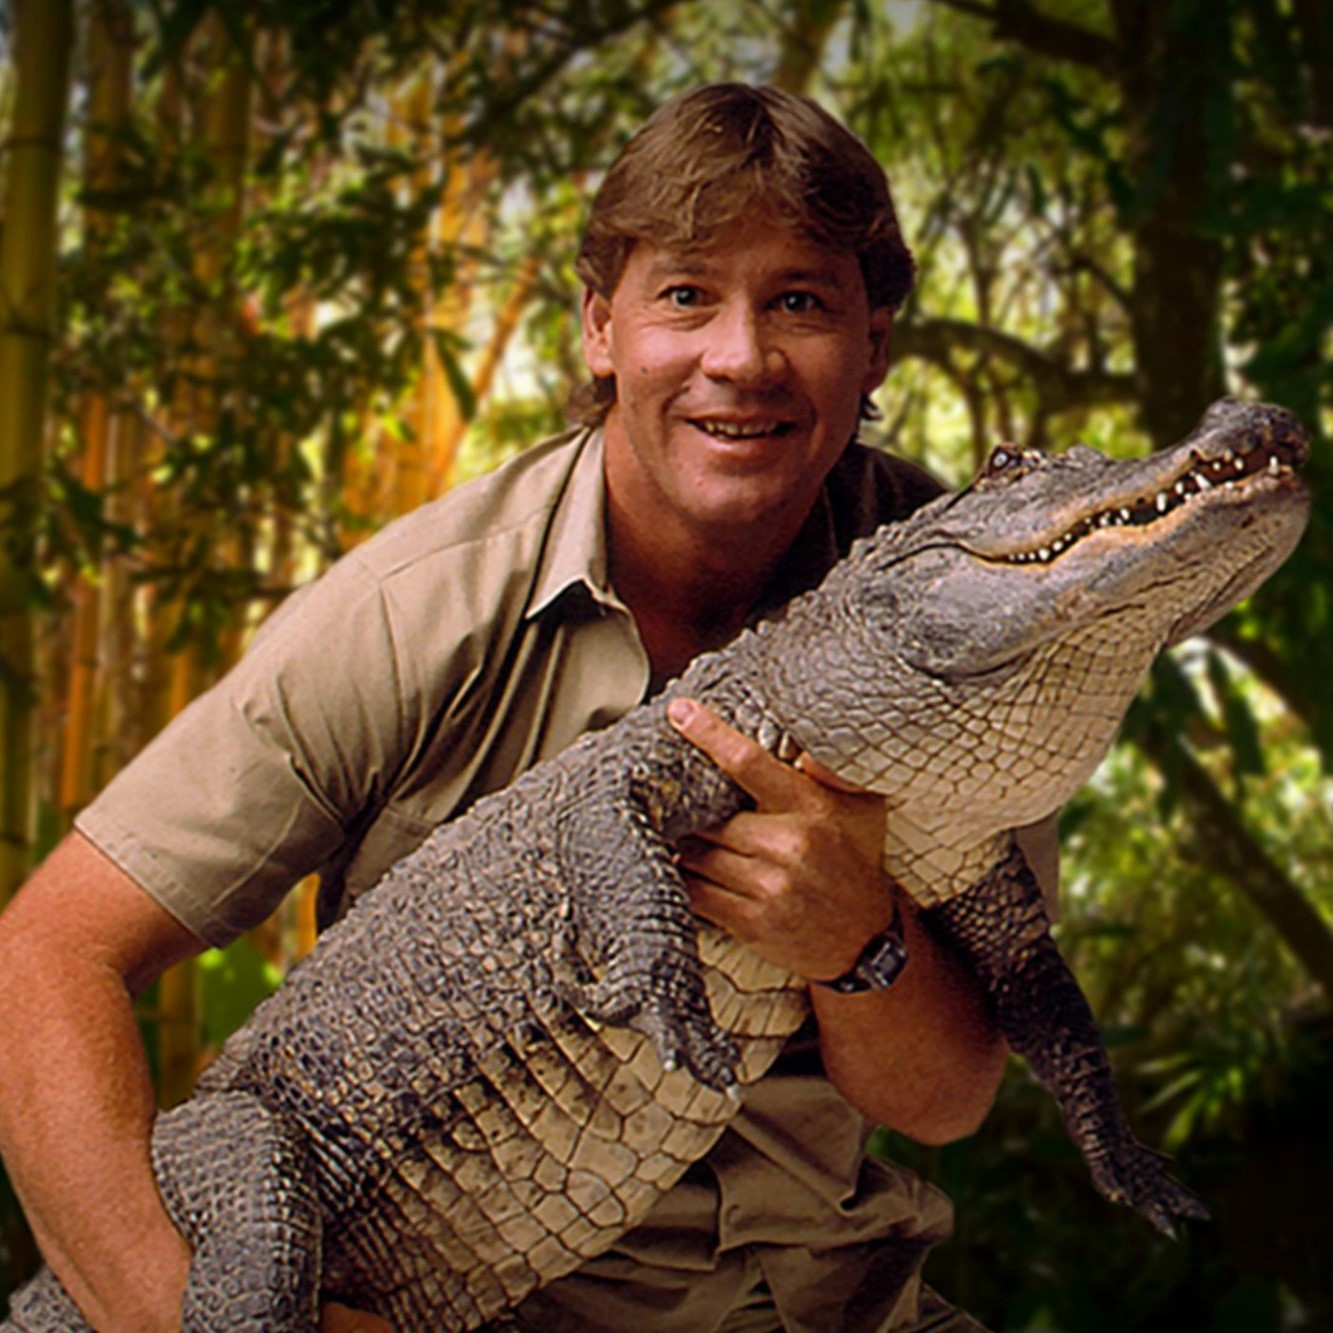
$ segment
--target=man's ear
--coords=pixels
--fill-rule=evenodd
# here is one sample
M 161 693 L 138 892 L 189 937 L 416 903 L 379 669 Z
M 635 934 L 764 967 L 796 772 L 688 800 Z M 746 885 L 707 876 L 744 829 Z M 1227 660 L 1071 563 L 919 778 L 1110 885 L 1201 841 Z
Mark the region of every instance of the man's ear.
M 610 300 L 586 285 L 582 295 L 581 312 L 582 346 L 585 362 L 592 375 L 597 378 L 611 377 L 614 373 L 614 364 L 612 356 L 612 315 Z
M 863 394 L 869 394 L 879 387 L 887 373 L 893 324 L 893 312 L 886 306 L 871 311 L 869 324 L 871 351 L 867 372 L 862 387 Z

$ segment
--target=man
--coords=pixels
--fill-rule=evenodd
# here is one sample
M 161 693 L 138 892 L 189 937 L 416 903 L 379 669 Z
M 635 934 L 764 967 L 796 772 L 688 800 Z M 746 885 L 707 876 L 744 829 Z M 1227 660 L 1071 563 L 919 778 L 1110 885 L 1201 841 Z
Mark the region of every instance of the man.
M 892 318 L 912 279 L 882 172 L 861 144 L 810 102 L 768 90 L 723 84 L 669 103 L 629 144 L 597 194 L 581 254 L 585 354 L 594 382 L 575 401 L 586 428 L 533 448 L 499 472 L 397 522 L 288 604 L 231 676 L 168 729 L 89 809 L 0 920 L 0 1145 L 48 1261 L 99 1329 L 173 1328 L 190 1256 L 160 1205 L 147 1164 L 153 1103 L 129 999 L 165 967 L 262 919 L 297 878 L 319 867 L 323 919 L 331 919 L 439 821 L 637 703 L 694 657 L 817 579 L 854 537 L 924 502 L 937 488 L 912 468 L 851 444 L 867 396 L 884 377 Z M 906 1174 L 863 1157 L 874 1122 L 935 1143 L 972 1131 L 990 1105 L 1006 1052 L 972 981 L 903 905 L 911 965 L 894 988 L 847 995 L 819 984 L 846 975 L 895 916 L 894 891 L 881 872 L 882 802 L 776 760 L 701 709 L 681 708 L 673 721 L 754 796 L 755 806 L 681 852 L 695 911 L 809 981 L 815 1020 L 747 1096 L 733 1130 L 616 1248 L 524 1303 L 526 1326 L 544 1330 L 845 1329 L 976 1327 L 920 1295 L 919 1261 L 948 1230 L 947 1203 Z M 384 1328 L 383 1321 L 329 1308 L 325 1328 Z

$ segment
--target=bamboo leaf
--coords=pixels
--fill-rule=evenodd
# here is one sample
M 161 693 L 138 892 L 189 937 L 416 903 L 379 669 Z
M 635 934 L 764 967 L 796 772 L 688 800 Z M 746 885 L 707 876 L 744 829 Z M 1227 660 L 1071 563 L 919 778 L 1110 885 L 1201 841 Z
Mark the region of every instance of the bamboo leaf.
M 471 420 L 476 412 L 476 399 L 470 379 L 458 359 L 457 350 L 460 345 L 457 338 L 445 330 L 433 330 L 433 341 L 446 379 L 458 405 L 459 411 L 464 420 Z

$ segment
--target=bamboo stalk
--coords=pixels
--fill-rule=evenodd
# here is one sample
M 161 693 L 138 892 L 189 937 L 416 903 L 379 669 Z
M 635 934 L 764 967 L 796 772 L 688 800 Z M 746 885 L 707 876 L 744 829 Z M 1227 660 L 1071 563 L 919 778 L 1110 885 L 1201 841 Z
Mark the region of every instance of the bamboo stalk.
M 99 667 L 101 618 L 100 589 L 96 578 L 83 573 L 75 589 L 65 724 L 62 732 L 59 802 L 63 827 L 68 828 L 91 794 L 93 704 Z M 100 492 L 104 488 L 109 413 L 104 395 L 93 392 L 85 401 L 83 415 L 84 459 L 82 483 L 88 490 Z
M 14 50 L 16 74 L 14 115 L 4 179 L 4 225 L 0 233 L 0 498 L 0 520 L 21 515 L 22 495 L 39 483 L 46 408 L 48 358 L 52 334 L 57 236 L 56 220 L 73 32 L 72 0 L 29 1 L 18 8 Z M 0 545 L 0 903 L 14 891 L 28 871 L 32 844 L 33 771 L 34 627 L 23 569 L 11 559 L 7 543 Z
M 505 351 L 530 300 L 541 265 L 541 258 L 534 253 L 526 259 L 497 317 L 486 346 L 481 353 L 470 381 L 470 387 L 475 402 L 480 403 L 488 394 Z M 428 489 L 430 495 L 441 495 L 450 485 L 453 465 L 469 424 L 456 410 L 451 417 L 437 427 L 430 457 Z
M 67 829 L 94 792 L 94 752 L 97 745 L 95 704 L 102 665 L 102 585 L 112 571 L 103 559 L 100 571 L 81 574 L 75 588 L 65 725 L 62 730 L 58 801 L 63 829 Z M 85 179 L 91 192 L 113 189 L 120 175 L 120 149 L 116 134 L 126 125 L 130 110 L 133 22 L 124 0 L 98 0 L 89 14 L 89 96 L 92 126 L 86 137 Z M 102 493 L 108 483 L 112 414 L 104 391 L 87 392 L 81 407 L 82 483 L 89 492 Z M 98 250 L 108 219 L 93 207 L 85 212 L 85 245 L 91 251 Z
M 213 430 L 218 407 L 213 386 L 224 381 L 218 369 L 237 355 L 238 328 L 230 304 L 219 290 L 230 250 L 239 233 L 245 201 L 245 174 L 248 156 L 253 79 L 248 55 L 236 51 L 224 26 L 214 18 L 207 26 L 208 60 L 218 78 L 211 86 L 204 117 L 205 148 L 216 169 L 213 199 L 219 214 L 210 242 L 199 248 L 194 267 L 210 298 L 194 323 L 195 373 L 184 378 L 193 386 L 174 408 L 175 428 L 207 434 Z M 193 1088 L 200 1048 L 200 982 L 195 960 L 191 959 L 166 972 L 159 985 L 159 1097 L 168 1107 L 183 1099 Z M 188 643 L 172 659 L 167 703 L 170 716 L 176 716 L 209 682 L 197 643 Z
M 411 426 L 396 443 L 392 453 L 392 490 L 386 506 L 393 514 L 403 513 L 418 506 L 425 498 L 427 439 L 438 393 L 437 374 L 432 368 L 432 348 L 427 345 L 421 373 L 404 413 Z M 397 114 L 389 130 L 389 142 L 402 141 L 405 132 L 422 161 L 427 157 L 431 138 L 431 122 L 435 87 L 431 72 L 427 71 L 414 76 L 405 92 L 395 100 Z M 414 249 L 414 270 L 424 278 L 431 241 L 428 233 Z M 454 173 L 450 171 L 441 213 L 448 214 Z M 414 174 L 413 189 L 424 189 L 425 168 L 420 168 Z
M 95 717 L 92 729 L 95 737 L 88 780 L 91 791 L 100 790 L 148 739 L 136 653 L 141 645 L 136 623 L 137 592 L 127 568 L 121 561 L 110 561 L 105 565 L 99 607 L 99 670 L 95 677 Z M 108 440 L 107 477 L 128 480 L 135 476 L 145 450 L 143 421 L 126 407 L 115 410 Z M 109 520 L 130 526 L 134 519 L 136 499 L 130 487 L 112 491 L 106 503 Z

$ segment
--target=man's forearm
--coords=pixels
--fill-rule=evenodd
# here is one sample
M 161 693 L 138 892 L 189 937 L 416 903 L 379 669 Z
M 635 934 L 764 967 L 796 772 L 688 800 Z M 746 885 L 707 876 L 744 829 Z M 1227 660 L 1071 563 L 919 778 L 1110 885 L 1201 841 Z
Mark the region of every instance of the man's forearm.
M 86 840 L 74 833 L 56 849 L 0 917 L 0 1150 L 43 1252 L 61 1281 L 99 1329 L 153 1330 L 177 1327 L 190 1252 L 164 1210 L 151 1170 L 148 1144 L 156 1106 L 132 1005 L 131 986 L 141 987 L 167 965 L 198 950 L 199 943 Z
M 1005 1065 L 1008 1049 L 994 1022 L 978 983 L 948 948 L 935 939 L 914 910 L 904 911 L 904 933 L 910 962 L 891 990 L 842 996 L 817 985 L 811 987 L 826 1072 L 845 1097 L 867 1117 L 925 1143 L 945 1143 L 974 1132 L 990 1108 Z
M 47 989 L 38 977 L 28 980 L 44 992 L 15 1004 L 11 972 L 0 1017 L 7 1033 L 0 1065 L 0 1142 L 8 1170 L 46 1259 L 95 1328 L 138 1330 L 177 1328 L 190 1252 L 166 1215 L 154 1185 L 148 1158 L 148 1142 L 154 1109 L 146 1065 L 125 990 L 114 977 L 78 977 L 78 1009 L 71 1013 L 63 982 Z

